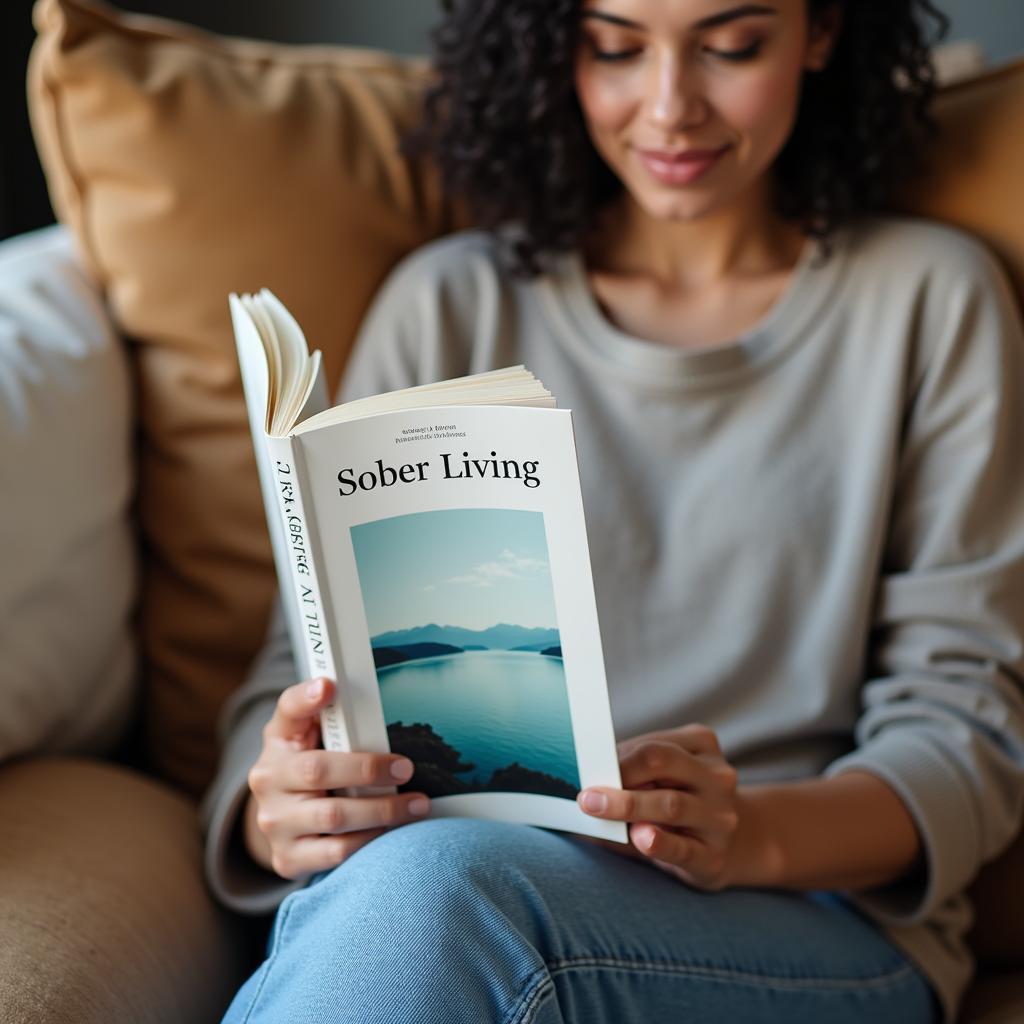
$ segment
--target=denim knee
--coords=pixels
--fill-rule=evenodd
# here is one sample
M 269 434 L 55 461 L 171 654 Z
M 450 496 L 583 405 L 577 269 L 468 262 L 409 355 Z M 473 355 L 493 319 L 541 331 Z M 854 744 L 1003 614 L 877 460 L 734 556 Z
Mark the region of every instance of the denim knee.
M 551 840 L 546 833 L 523 826 L 466 819 L 436 819 L 404 826 L 380 836 L 336 868 L 315 878 L 308 887 L 288 897 L 280 910 L 274 955 L 274 976 L 293 978 L 292 999 L 317 988 L 317 979 L 330 978 L 337 998 L 343 997 L 356 1019 L 360 999 L 367 998 L 367 1020 L 390 1019 L 380 1009 L 390 1001 L 416 1015 L 397 1019 L 438 1020 L 498 1020 L 544 966 L 544 956 L 536 948 L 538 899 L 519 868 L 524 852 Z
M 453 818 L 414 823 L 384 834 L 340 866 L 322 875 L 297 897 L 333 905 L 339 917 L 347 920 L 346 929 L 372 918 L 378 928 L 384 916 L 395 924 L 386 931 L 404 935 L 426 933 L 446 944 L 482 937 L 466 926 L 474 920 L 490 936 L 500 924 L 532 931 L 529 923 L 536 910 L 529 880 L 531 859 L 543 864 L 543 846 L 553 838 L 537 829 L 505 823 Z

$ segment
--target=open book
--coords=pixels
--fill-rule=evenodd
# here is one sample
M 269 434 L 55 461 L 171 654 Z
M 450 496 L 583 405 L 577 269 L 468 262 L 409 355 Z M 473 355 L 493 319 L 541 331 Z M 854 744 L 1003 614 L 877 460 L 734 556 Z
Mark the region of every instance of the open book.
M 294 651 L 306 678 L 324 675 L 337 681 L 337 698 L 320 716 L 325 749 L 403 753 L 417 766 L 409 786 L 432 796 L 432 816 L 463 816 L 522 822 L 626 842 L 625 825 L 584 815 L 574 800 L 579 789 L 591 785 L 621 786 L 604 668 L 571 417 L 524 367 L 513 367 L 371 397 L 329 408 L 319 352 L 310 355 L 302 330 L 281 303 L 266 289 L 256 296 L 230 295 L 230 307 L 278 577 Z

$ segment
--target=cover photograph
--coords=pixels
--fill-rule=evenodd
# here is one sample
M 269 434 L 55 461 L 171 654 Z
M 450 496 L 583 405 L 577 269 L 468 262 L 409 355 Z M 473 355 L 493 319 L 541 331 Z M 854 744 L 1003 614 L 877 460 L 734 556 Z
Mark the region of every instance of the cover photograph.
M 417 766 L 416 788 L 436 797 L 476 792 L 530 792 L 574 799 L 580 784 L 542 513 L 499 509 L 448 509 L 404 515 L 352 527 L 351 533 L 390 749 L 409 757 Z

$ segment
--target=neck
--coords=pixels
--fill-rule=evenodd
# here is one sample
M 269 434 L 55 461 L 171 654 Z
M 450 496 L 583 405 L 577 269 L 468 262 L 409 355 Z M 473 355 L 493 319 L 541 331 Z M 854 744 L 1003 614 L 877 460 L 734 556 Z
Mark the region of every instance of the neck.
M 731 277 L 764 274 L 794 266 L 805 243 L 801 231 L 775 214 L 766 184 L 731 205 L 690 221 L 670 221 L 653 217 L 627 192 L 602 213 L 587 248 L 587 261 L 593 268 L 616 273 L 649 276 L 676 290 L 691 291 Z

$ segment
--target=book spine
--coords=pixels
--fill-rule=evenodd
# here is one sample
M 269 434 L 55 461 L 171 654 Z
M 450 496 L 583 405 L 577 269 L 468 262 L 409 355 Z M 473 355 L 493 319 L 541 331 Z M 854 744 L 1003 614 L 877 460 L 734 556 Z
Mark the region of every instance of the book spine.
M 304 489 L 301 454 L 298 441 L 290 437 L 266 437 L 270 461 L 291 568 L 294 598 L 301 627 L 302 645 L 299 653 L 305 663 L 306 678 L 325 676 L 337 682 L 336 699 L 321 711 L 321 732 L 325 749 L 343 751 L 352 749 L 343 711 L 343 680 L 339 678 L 331 639 L 332 629 L 320 583 L 325 574 L 318 572 L 319 547 L 303 496 Z M 281 590 L 283 595 L 287 584 L 281 580 Z

